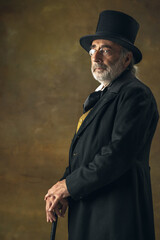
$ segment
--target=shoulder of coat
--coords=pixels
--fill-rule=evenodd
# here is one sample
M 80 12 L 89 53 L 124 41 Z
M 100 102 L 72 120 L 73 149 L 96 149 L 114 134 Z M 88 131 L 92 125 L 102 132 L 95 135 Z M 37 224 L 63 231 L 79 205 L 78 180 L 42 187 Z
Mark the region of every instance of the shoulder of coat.
M 129 81 L 126 80 L 126 84 L 124 84 L 120 91 L 121 93 L 133 91 L 135 92 L 135 94 L 140 92 L 147 96 L 153 96 L 153 95 L 150 88 L 144 83 L 140 80 L 134 76 L 133 75 L 132 79 L 127 80 Z

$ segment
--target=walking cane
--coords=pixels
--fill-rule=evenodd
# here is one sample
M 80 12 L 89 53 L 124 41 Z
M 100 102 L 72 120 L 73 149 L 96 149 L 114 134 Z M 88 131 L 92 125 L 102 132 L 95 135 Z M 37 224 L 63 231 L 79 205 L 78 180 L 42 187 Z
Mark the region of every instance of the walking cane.
M 58 219 L 57 215 L 55 213 L 56 221 L 53 221 L 51 228 L 51 236 L 50 240 L 55 240 L 56 229 L 57 225 Z

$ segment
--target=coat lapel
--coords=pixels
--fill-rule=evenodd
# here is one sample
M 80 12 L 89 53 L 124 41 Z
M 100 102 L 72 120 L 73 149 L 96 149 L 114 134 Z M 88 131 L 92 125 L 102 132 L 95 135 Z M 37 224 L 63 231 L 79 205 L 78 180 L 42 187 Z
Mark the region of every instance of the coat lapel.
M 80 128 L 79 127 L 79 132 L 78 130 L 77 135 L 80 135 L 89 124 L 92 121 L 99 111 L 103 106 L 105 103 L 105 105 L 111 101 L 111 100 L 115 98 L 116 94 L 114 93 L 107 92 L 109 93 L 105 93 L 105 97 L 106 98 L 102 97 L 93 108 L 85 119 Z
M 104 105 L 108 104 L 115 98 L 122 87 L 134 78 L 132 76 L 128 71 L 126 71 L 123 73 L 108 86 L 108 90 L 106 92 L 100 99 L 93 108 L 85 119 L 78 131 L 75 135 L 72 142 L 72 147 L 73 145 L 79 136 L 86 128 L 95 117 L 99 111 Z

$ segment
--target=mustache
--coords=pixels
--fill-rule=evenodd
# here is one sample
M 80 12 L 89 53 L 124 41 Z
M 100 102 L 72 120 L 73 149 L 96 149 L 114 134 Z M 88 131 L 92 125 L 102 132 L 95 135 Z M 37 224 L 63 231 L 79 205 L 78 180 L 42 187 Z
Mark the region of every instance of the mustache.
M 95 63 L 92 65 L 92 69 L 93 71 L 97 68 L 101 68 L 107 70 L 108 66 L 107 68 L 107 65 L 99 63 Z

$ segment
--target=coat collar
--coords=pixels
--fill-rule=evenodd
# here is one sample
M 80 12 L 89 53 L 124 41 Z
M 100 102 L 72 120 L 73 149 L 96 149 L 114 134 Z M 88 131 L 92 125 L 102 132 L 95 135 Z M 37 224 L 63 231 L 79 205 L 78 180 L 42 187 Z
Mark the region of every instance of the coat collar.
M 118 93 L 124 85 L 129 84 L 127 83 L 131 81 L 135 78 L 134 77 L 131 73 L 130 71 L 126 70 L 122 73 L 122 74 L 110 83 L 108 87 L 108 91 L 114 93 Z
M 82 133 L 89 124 L 95 117 L 101 108 L 105 105 L 109 104 L 109 102 L 115 98 L 123 86 L 127 84 L 128 82 L 132 81 L 134 77 L 133 76 L 129 71 L 124 71 L 120 76 L 111 82 L 107 88 L 107 90 L 104 94 L 96 104 L 85 119 L 78 131 L 74 138 L 74 142 L 76 140 L 78 136 Z

